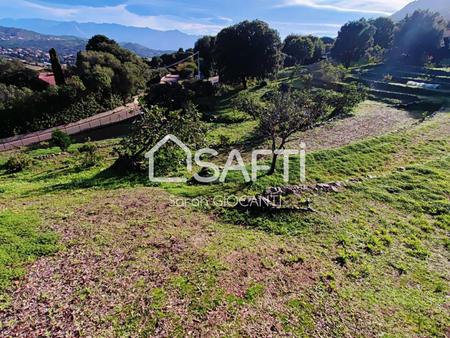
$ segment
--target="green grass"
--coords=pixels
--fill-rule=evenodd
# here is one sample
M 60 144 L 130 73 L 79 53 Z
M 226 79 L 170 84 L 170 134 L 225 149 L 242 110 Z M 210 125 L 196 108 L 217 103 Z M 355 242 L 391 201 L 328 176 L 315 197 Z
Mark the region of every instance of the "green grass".
M 78 239 L 99 254 L 106 247 L 118 245 L 127 231 L 138 231 L 141 225 L 148 227 L 148 233 L 129 236 L 140 241 L 137 251 L 126 245 L 127 258 L 120 267 L 111 266 L 104 274 L 124 273 L 124 279 L 139 271 L 149 271 L 148 275 L 163 274 L 158 283 L 148 283 L 146 274 L 140 275 L 128 285 L 137 297 L 113 307 L 101 320 L 111 324 L 114 335 L 154 335 L 169 322 L 171 337 L 186 336 L 196 319 L 203 323 L 214 318 L 220 323 L 214 329 L 226 336 L 244 335 L 270 320 L 276 320 L 278 333 L 300 336 L 444 336 L 450 320 L 447 309 L 450 244 L 448 237 L 450 218 L 450 144 L 448 136 L 448 114 L 441 113 L 438 117 L 402 131 L 361 141 L 336 149 L 325 149 L 307 155 L 307 184 L 365 177 L 363 182 L 351 185 L 339 193 L 314 193 L 286 198 L 286 203 L 296 205 L 309 198 L 316 212 L 247 213 L 227 208 L 177 208 L 166 211 L 166 205 L 149 205 L 149 213 L 138 217 L 131 211 L 126 198 L 144 186 L 150 186 L 144 175 L 119 177 L 107 170 L 113 161 L 110 151 L 116 140 L 103 142 L 100 152 L 103 161 L 88 170 L 79 169 L 76 150 L 61 155 L 57 149 L 35 149 L 28 152 L 35 160 L 33 166 L 20 173 L 10 175 L 0 172 L 0 260 L 0 279 L 5 298 L 12 281 L 22 276 L 28 263 L 41 256 L 53 253 L 58 248 L 55 235 L 40 228 L 44 221 L 58 223 L 86 209 L 87 216 L 100 215 L 84 225 L 96 236 Z M 160 185 L 163 189 L 177 197 L 211 199 L 225 194 L 250 195 L 259 193 L 269 186 L 284 185 L 281 175 L 263 176 L 254 184 L 245 184 L 239 174 L 233 174 L 225 185 Z M 229 147 L 247 140 L 254 128 L 254 121 L 231 109 L 229 97 L 216 103 L 208 139 L 212 144 L 228 137 Z M 89 306 L 89 299 L 100 291 L 84 286 L 75 292 L 81 303 Z M 92 211 L 85 204 L 97 197 L 103 201 L 110 195 L 121 197 Z M 117 233 L 96 224 L 105 208 Z M 206 225 L 192 229 L 185 229 L 187 223 L 196 223 L 205 213 L 211 217 Z M 298 184 L 298 168 L 292 164 L 292 184 Z M 146 192 L 159 199 L 156 189 Z M 0 164 L 8 157 L 0 154 Z M 55 155 L 41 161 L 42 155 Z M 164 210 L 156 215 L 150 211 Z M 154 246 L 160 242 L 167 246 Z
M 0 214 L 0 307 L 4 307 L 8 302 L 9 298 L 5 292 L 11 287 L 13 281 L 16 280 L 25 273 L 27 264 L 33 262 L 36 258 L 54 253 L 58 250 L 57 238 L 55 234 L 49 231 L 42 231 L 39 217 L 34 212 L 23 210 L 19 212 L 17 211 L 3 210 Z

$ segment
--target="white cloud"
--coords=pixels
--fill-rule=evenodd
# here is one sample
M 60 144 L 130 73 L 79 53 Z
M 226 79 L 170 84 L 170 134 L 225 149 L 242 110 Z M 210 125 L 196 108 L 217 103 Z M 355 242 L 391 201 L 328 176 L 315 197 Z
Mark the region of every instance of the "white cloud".
M 50 6 L 37 4 L 26 0 L 17 0 L 14 5 L 10 3 L 9 7 L 19 7 L 25 9 L 29 17 L 29 10 L 33 10 L 33 16 L 36 16 L 58 20 L 83 22 L 106 23 L 115 23 L 129 26 L 144 27 L 161 30 L 178 30 L 192 34 L 214 34 L 221 30 L 223 26 L 209 23 L 206 19 L 204 23 L 200 20 L 191 21 L 176 17 L 168 16 L 143 16 L 132 13 L 126 9 L 126 5 L 99 7 L 82 6 L 60 7 Z
M 413 0 L 340 0 L 284 0 L 278 7 L 299 6 L 303 6 L 320 9 L 326 9 L 338 11 L 381 14 L 389 15 L 405 6 Z

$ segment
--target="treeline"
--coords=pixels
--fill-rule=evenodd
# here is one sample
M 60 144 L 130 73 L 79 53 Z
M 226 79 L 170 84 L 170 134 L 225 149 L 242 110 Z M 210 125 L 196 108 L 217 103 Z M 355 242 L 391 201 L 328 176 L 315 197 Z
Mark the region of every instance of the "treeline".
M 131 52 L 121 47 L 114 41 L 102 36 L 95 36 L 87 43 L 86 50 L 78 53 L 76 65 L 58 73 L 59 60 L 54 49 L 50 52 L 57 85 L 48 87 L 38 78 L 39 74 L 17 61 L 0 61 L 0 118 L 3 122 L 0 126 L 0 137 L 5 137 L 52 127 L 62 124 L 69 123 L 116 107 L 128 101 L 146 87 L 146 83 L 152 76 L 152 70 L 142 59 Z
M 348 67 L 364 58 L 366 62 L 385 61 L 405 63 L 413 65 L 422 65 L 426 63 L 439 63 L 450 58 L 450 50 L 449 41 L 444 39 L 444 34 L 449 24 L 440 14 L 427 11 L 417 11 L 406 17 L 398 23 L 394 23 L 390 18 L 381 17 L 375 20 L 362 19 L 350 22 L 342 27 L 331 51 L 331 57 Z
M 186 52 L 191 55 L 196 52 L 200 53 L 201 58 L 200 71 L 206 77 L 216 74 L 220 75 L 221 81 L 245 83 L 247 78 L 265 78 L 273 76 L 283 67 L 312 64 L 329 57 L 347 67 L 358 62 L 377 62 L 388 61 L 422 65 L 428 62 L 438 63 L 450 58 L 450 42 L 442 37 L 449 24 L 439 14 L 426 11 L 418 11 L 396 24 L 387 16 L 369 20 L 362 19 L 345 24 L 341 29 L 336 40 L 327 37 L 319 38 L 314 36 L 288 35 L 283 42 L 277 31 L 269 27 L 267 23 L 258 20 L 246 21 L 224 29 L 216 36 L 205 36 L 198 40 L 193 50 Z M 187 55 L 179 52 L 156 59 L 151 66 L 155 68 L 181 60 Z

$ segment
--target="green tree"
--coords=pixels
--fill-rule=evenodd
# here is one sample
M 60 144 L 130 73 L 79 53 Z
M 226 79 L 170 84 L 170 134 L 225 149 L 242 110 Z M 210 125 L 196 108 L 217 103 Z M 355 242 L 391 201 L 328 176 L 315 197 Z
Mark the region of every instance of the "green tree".
M 245 21 L 233 26 L 223 29 L 217 36 L 214 52 L 214 56 L 221 79 L 226 82 L 235 83 L 241 81 L 246 88 L 248 78 L 265 78 L 275 75 L 278 71 L 282 61 L 281 42 L 278 32 L 270 28 L 267 23 L 257 20 L 253 21 Z
M 79 76 L 91 91 L 110 91 L 111 93 L 119 95 L 126 99 L 144 89 L 147 81 L 151 78 L 150 68 L 142 59 L 133 53 L 121 47 L 113 40 L 101 35 L 96 35 L 89 40 L 86 46 L 86 51 L 78 53 L 77 57 L 76 70 Z
M 76 72 L 86 85 L 90 91 L 108 91 L 113 94 L 117 94 L 126 99 L 138 93 L 138 91 L 144 89 L 150 73 L 148 68 L 143 62 L 139 61 L 136 63 L 130 61 L 122 62 L 114 55 L 108 52 L 92 51 L 80 52 L 77 54 Z
M 67 151 L 70 145 L 71 145 L 73 141 L 71 137 L 67 134 L 58 129 L 55 129 L 52 133 L 52 138 L 51 140 L 54 145 L 59 147 L 62 151 Z
M 328 111 L 328 107 L 324 100 L 316 100 L 311 91 L 294 91 L 288 90 L 286 91 L 278 91 L 271 96 L 267 104 L 266 108 L 260 111 L 258 132 L 264 137 L 270 139 L 271 144 L 272 156 L 271 166 L 268 175 L 275 173 L 278 156 L 276 151 L 284 149 L 287 144 L 295 133 L 309 129 L 318 121 L 327 115 Z
M 406 61 L 413 64 L 423 64 L 431 57 L 435 55 L 440 47 L 443 40 L 443 36 L 447 26 L 445 19 L 438 13 L 434 13 L 427 11 L 421 11 L 419 10 L 408 16 L 399 23 L 399 27 L 395 34 L 394 43 L 394 49 L 392 55 L 394 59 L 401 59 L 406 55 Z
M 395 24 L 391 18 L 385 17 L 380 17 L 369 22 L 377 29 L 374 35 L 374 46 L 379 46 L 384 49 L 388 49 L 392 47 L 394 36 Z
M 163 138 L 170 134 L 174 134 L 187 145 L 192 146 L 196 146 L 200 144 L 204 138 L 205 130 L 201 121 L 201 113 L 197 110 L 195 106 L 190 103 L 177 110 L 172 110 L 152 105 L 143 107 L 143 112 L 135 122 L 131 132 L 121 143 L 120 147 L 115 150 L 119 157 L 115 164 L 115 168 L 123 170 L 142 170 L 144 161 L 144 155 Z M 154 161 L 158 164 L 157 173 L 167 172 L 179 159 L 175 150 L 170 148 L 165 150 L 161 149 L 158 155 L 160 161 Z
M 299 64 L 300 65 L 305 64 L 307 60 L 311 60 L 314 56 L 315 48 L 314 42 L 312 41 L 310 37 L 294 35 L 289 35 L 284 42 L 283 50 L 282 51 L 286 54 L 291 57 L 295 64 Z
M 216 38 L 211 36 L 204 36 L 197 41 L 194 48 L 194 51 L 200 53 L 201 64 L 200 69 L 202 74 L 206 77 L 211 77 L 214 73 L 214 60 L 213 55 L 215 44 Z
M 315 36 L 309 35 L 308 38 L 313 42 L 314 46 L 314 50 L 312 58 L 305 61 L 309 64 L 312 64 L 321 61 L 324 55 L 326 48 L 325 43 L 323 42 L 321 38 Z
M 65 85 L 66 81 L 65 82 L 65 77 L 61 66 L 59 58 L 55 49 L 53 47 L 49 52 L 50 60 L 52 69 L 55 79 L 56 84 L 59 86 Z
M 374 26 L 369 23 L 366 19 L 362 19 L 350 22 L 344 25 L 339 32 L 335 44 L 331 51 L 331 54 L 333 58 L 342 63 L 348 68 L 352 62 L 355 62 L 365 55 L 366 51 L 373 46 L 374 36 L 376 30 Z
M 0 59 L 0 82 L 9 85 L 13 85 L 19 87 L 26 87 L 35 90 L 43 90 L 47 87 L 43 82 L 38 79 L 38 72 L 28 68 L 21 62 L 16 60 L 11 61 L 5 60 Z
M 145 104 L 149 107 L 152 106 L 158 106 L 172 110 L 178 110 L 183 108 L 187 106 L 193 97 L 193 93 L 182 86 L 181 84 L 176 83 L 171 85 L 163 84 L 154 84 L 149 86 L 144 99 Z

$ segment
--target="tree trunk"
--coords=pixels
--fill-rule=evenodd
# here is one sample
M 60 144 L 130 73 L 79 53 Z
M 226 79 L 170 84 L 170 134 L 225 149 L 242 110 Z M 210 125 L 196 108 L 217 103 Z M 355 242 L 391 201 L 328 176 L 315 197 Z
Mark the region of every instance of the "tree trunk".
M 273 153 L 272 158 L 271 167 L 268 173 L 268 175 L 273 175 L 275 173 L 276 165 L 277 160 L 278 156 L 277 154 Z

